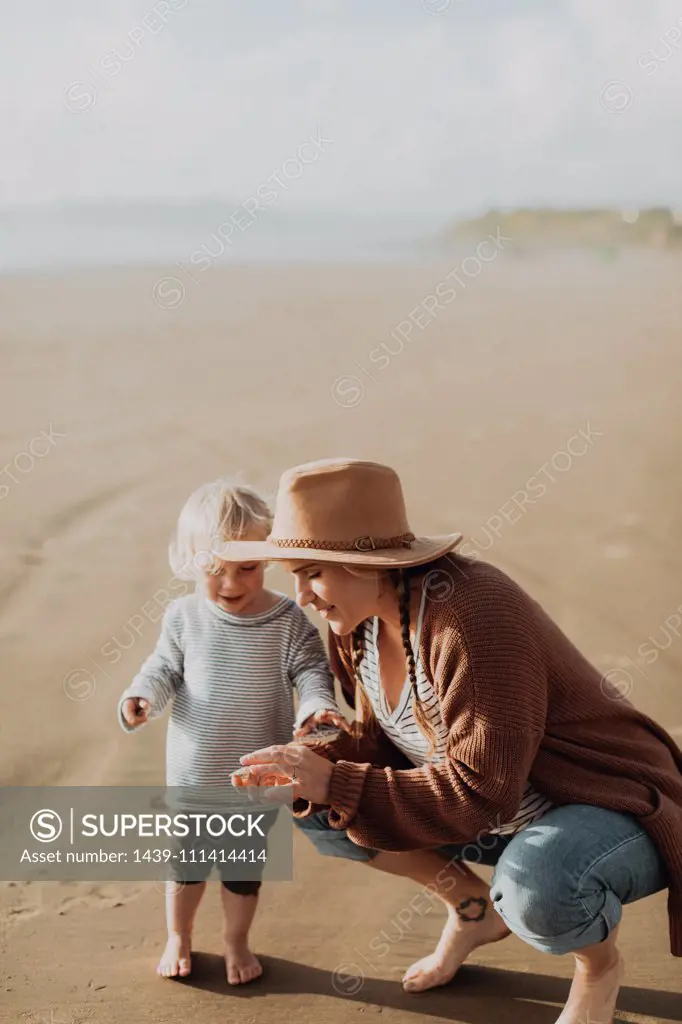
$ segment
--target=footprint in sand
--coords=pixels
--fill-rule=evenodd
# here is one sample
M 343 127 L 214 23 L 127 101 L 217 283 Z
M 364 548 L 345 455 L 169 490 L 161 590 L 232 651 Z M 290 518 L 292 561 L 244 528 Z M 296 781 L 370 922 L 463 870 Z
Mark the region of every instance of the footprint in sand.
M 7 913 L 8 917 L 18 919 L 30 918 L 36 916 L 42 912 L 42 906 L 37 904 L 25 904 L 27 905 L 15 906 L 8 908 Z
M 108 892 L 102 888 L 96 887 L 88 892 L 64 898 L 57 906 L 57 912 L 61 917 L 70 910 L 81 906 L 90 907 L 95 906 L 101 909 L 112 909 L 121 907 L 138 898 L 142 893 L 143 889 L 136 889 L 131 892 L 122 892 L 114 888 Z
M 16 904 L 3 908 L 0 912 L 0 951 L 4 950 L 9 938 L 11 931 L 20 924 L 25 922 L 40 915 L 43 911 L 42 905 L 36 904 Z

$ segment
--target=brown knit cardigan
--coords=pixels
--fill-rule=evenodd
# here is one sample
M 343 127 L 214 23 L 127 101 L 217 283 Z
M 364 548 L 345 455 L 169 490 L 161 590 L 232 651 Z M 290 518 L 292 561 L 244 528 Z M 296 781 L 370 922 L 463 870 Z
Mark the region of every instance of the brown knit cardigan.
M 354 722 L 354 734 L 316 748 L 335 763 L 329 790 L 329 820 L 332 827 L 346 830 L 357 845 L 395 852 L 473 841 L 515 816 L 527 780 L 557 805 L 588 804 L 634 815 L 651 836 L 670 872 L 669 907 L 671 952 L 682 957 L 682 752 L 665 730 L 623 698 L 599 674 L 533 599 L 503 572 L 489 564 L 451 555 L 428 567 L 447 574 L 446 586 L 433 589 L 447 599 L 427 601 L 419 646 L 423 667 L 437 694 L 443 721 L 450 734 L 446 761 L 415 768 L 380 730 L 372 735 Z M 350 637 L 329 634 L 330 662 L 348 701 L 354 706 L 355 683 L 350 656 Z M 305 800 L 294 802 L 294 815 L 302 817 L 319 808 Z

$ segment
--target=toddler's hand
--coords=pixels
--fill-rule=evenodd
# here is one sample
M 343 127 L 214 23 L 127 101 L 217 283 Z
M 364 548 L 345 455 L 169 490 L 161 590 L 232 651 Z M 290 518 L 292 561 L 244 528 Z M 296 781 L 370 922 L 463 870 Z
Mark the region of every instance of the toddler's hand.
M 294 738 L 302 738 L 322 727 L 335 728 L 345 732 L 350 732 L 350 725 L 342 714 L 328 709 L 322 709 L 308 717 L 294 732 Z
M 147 722 L 149 717 L 150 709 L 150 702 L 143 698 L 128 698 L 123 702 L 122 709 L 123 716 L 127 724 L 132 727 L 137 727 Z

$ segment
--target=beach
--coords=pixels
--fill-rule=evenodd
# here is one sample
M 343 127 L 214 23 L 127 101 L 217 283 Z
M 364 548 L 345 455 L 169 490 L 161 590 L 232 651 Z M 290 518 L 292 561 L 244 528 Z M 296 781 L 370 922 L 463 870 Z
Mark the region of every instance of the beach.
M 0 765 L 4 786 L 139 785 L 163 783 L 164 723 L 156 722 L 142 735 L 126 736 L 115 721 L 118 697 L 155 643 L 159 624 L 149 607 L 169 601 L 168 540 L 185 497 L 202 482 L 234 472 L 273 498 L 283 468 L 329 455 L 367 458 L 391 464 L 402 476 L 411 524 L 417 534 L 462 530 L 469 551 L 498 565 L 520 582 L 612 683 L 614 700 L 625 696 L 682 740 L 682 552 L 679 542 L 682 501 L 681 304 L 682 256 L 653 251 L 525 253 L 492 242 L 475 273 L 472 253 L 426 265 L 216 266 L 197 277 L 181 266 L 77 270 L 0 276 L 0 349 L 5 381 L 0 432 L 0 643 L 3 654 L 5 706 Z M 163 898 L 152 882 L 0 883 L 0 1021 L 60 1024 L 239 1020 L 247 1024 L 312 1017 L 323 1024 L 338 1024 L 359 1013 L 401 1024 L 420 1014 L 435 1022 L 553 1024 L 568 993 L 573 959 L 539 954 L 515 937 L 476 952 L 451 985 L 422 995 L 403 994 L 399 978 L 409 964 L 432 950 L 443 922 L 438 913 L 402 915 L 417 886 L 320 855 L 297 833 L 294 880 L 264 886 L 253 938 L 265 968 L 263 979 L 242 989 L 227 987 L 221 958 L 218 883 L 213 881 L 198 915 L 193 976 L 183 983 L 163 981 L 154 972 L 165 936 Z M 682 1020 L 682 973 L 668 946 L 664 892 L 627 908 L 621 930 L 627 973 L 620 1000 L 621 1019 L 642 1022 Z M 267 575 L 270 587 L 292 593 L 291 581 L 275 567 Z M 389 949 L 379 958 L 374 939 L 383 934 Z

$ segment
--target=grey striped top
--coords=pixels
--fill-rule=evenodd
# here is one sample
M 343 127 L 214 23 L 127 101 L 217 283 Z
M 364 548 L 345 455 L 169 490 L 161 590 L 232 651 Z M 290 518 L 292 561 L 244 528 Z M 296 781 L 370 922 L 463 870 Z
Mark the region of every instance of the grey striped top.
M 166 610 L 158 643 L 120 699 L 118 710 L 119 725 L 127 732 L 134 731 L 123 719 L 121 707 L 126 697 L 143 697 L 151 703 L 150 719 L 158 717 L 172 700 L 166 740 L 166 785 L 185 787 L 230 787 L 229 774 L 239 767 L 239 756 L 274 743 L 289 743 L 294 729 L 313 712 L 324 708 L 339 710 L 334 695 L 333 679 L 320 635 L 297 605 L 285 595 L 269 610 L 253 616 L 235 616 L 197 592 L 175 600 Z M 300 705 L 295 718 L 292 687 L 298 691 Z
M 428 759 L 428 742 L 421 731 L 414 717 L 411 683 L 408 675 L 395 709 L 391 713 L 380 681 L 378 640 L 379 618 L 366 620 L 364 634 L 364 654 L 360 666 L 363 683 L 377 719 L 388 738 L 417 766 L 423 765 Z M 437 737 L 435 749 L 430 762 L 443 762 L 446 756 L 447 730 L 442 720 L 437 694 L 427 677 L 418 655 L 416 659 L 418 693 Z M 549 810 L 554 805 L 528 783 L 525 789 L 518 812 L 510 822 L 489 830 L 497 834 L 512 834 L 527 826 Z M 427 591 L 423 588 L 416 630 L 414 650 L 418 651 Z

